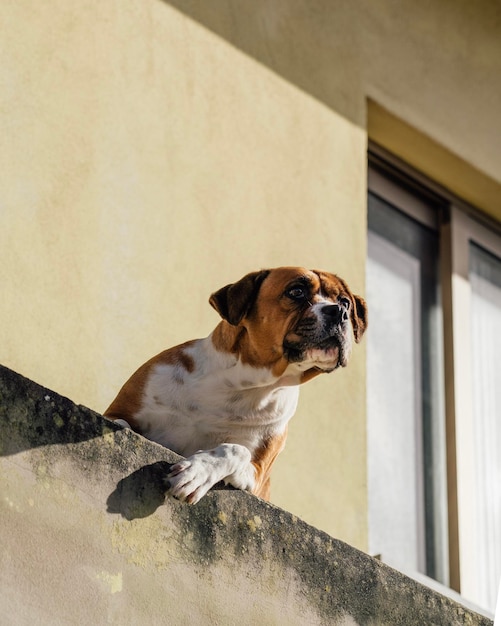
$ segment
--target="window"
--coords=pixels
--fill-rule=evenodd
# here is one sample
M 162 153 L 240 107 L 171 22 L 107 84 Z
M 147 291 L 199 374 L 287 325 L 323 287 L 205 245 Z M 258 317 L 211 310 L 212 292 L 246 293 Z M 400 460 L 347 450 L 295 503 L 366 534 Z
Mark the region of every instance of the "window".
M 460 592 L 465 598 L 488 610 L 494 611 L 501 568 L 501 237 L 466 213 L 468 207 L 458 207 L 456 201 L 434 185 L 428 186 L 382 160 L 379 152 L 370 156 L 368 215 L 367 297 L 371 314 L 367 361 L 369 526 L 369 549 L 384 561 L 406 572 L 424 574 Z
M 476 584 L 475 594 L 483 605 L 494 607 L 496 600 L 494 586 L 490 584 L 499 574 L 499 566 L 501 554 L 501 464 L 499 460 L 501 455 L 501 376 L 492 376 L 492 372 L 500 369 L 501 343 L 501 260 L 470 241 L 469 250 L 469 270 L 471 293 L 472 358 L 471 363 L 472 378 L 474 435 L 472 449 L 475 460 L 474 476 L 475 480 L 473 508 L 476 512 L 475 529 L 477 559 L 475 580 Z
M 456 453 L 456 464 L 458 573 L 460 593 L 494 612 L 498 584 L 501 574 L 501 361 L 497 350 L 501 349 L 501 237 L 494 229 L 485 227 L 456 207 L 452 206 L 450 223 L 445 232 L 450 242 L 450 287 L 451 301 L 450 324 L 452 333 L 446 346 L 450 353 L 453 366 L 448 420 L 453 424 Z
M 442 323 L 438 222 L 439 206 L 409 193 L 402 188 L 397 189 L 388 181 L 372 172 L 372 183 L 382 196 L 370 191 L 368 206 L 369 233 L 368 238 L 367 297 L 370 304 L 371 331 L 368 335 L 368 418 L 369 538 L 370 550 L 395 567 L 422 573 L 448 584 L 445 447 L 445 418 L 443 392 Z M 412 214 L 403 212 L 384 197 L 412 209 Z

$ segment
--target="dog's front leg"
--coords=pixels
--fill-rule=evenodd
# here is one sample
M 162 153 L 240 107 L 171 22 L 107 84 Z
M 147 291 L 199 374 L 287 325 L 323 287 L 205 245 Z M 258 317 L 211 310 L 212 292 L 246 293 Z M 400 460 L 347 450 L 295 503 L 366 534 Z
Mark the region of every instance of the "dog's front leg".
M 167 478 L 167 492 L 178 499 L 193 504 L 197 503 L 209 490 L 213 486 L 221 480 L 238 488 L 249 490 L 253 489 L 255 469 L 251 463 L 251 453 L 247 448 L 241 445 L 224 443 L 211 450 L 200 451 L 172 466 Z

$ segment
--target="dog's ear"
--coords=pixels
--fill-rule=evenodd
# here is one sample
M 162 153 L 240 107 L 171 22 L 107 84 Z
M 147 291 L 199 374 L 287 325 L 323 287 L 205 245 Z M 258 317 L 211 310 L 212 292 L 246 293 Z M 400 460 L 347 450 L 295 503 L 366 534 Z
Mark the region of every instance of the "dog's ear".
M 251 310 L 256 300 L 261 285 L 263 281 L 269 274 L 269 269 L 260 271 L 249 273 L 237 282 L 228 285 L 213 293 L 210 297 L 209 302 L 212 306 L 221 316 L 224 319 L 234 326 L 238 325 L 242 320 Z
M 352 295 L 354 306 L 352 306 L 351 317 L 355 341 L 359 343 L 368 325 L 368 310 L 367 305 L 364 299 L 356 295 Z

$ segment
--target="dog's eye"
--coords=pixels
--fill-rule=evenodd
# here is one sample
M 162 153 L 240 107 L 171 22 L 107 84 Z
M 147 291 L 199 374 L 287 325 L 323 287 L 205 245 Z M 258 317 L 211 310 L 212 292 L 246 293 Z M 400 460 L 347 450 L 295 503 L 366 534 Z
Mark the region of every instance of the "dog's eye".
M 346 297 L 340 297 L 338 301 L 340 305 L 344 308 L 348 310 L 349 309 L 351 305 L 351 301 Z
M 306 296 L 305 288 L 300 286 L 295 286 L 287 290 L 286 295 L 290 298 L 294 300 L 297 300 L 304 299 Z

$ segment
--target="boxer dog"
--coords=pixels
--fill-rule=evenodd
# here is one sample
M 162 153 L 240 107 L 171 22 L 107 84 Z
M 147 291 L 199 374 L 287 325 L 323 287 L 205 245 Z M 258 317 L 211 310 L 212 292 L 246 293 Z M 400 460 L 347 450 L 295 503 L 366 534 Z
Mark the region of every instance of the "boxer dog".
M 300 384 L 317 376 L 347 365 L 354 341 L 359 342 L 367 326 L 367 308 L 364 300 L 351 292 L 345 281 L 331 273 L 295 267 L 282 267 L 254 272 L 212 294 L 209 302 L 223 319 L 207 338 L 193 340 L 164 351 L 140 367 L 124 385 L 104 415 L 187 458 L 172 466 L 166 480 L 167 492 L 181 501 L 196 504 L 219 480 L 250 492 L 265 499 L 269 498 L 271 466 L 284 447 L 288 423 L 296 409 Z

